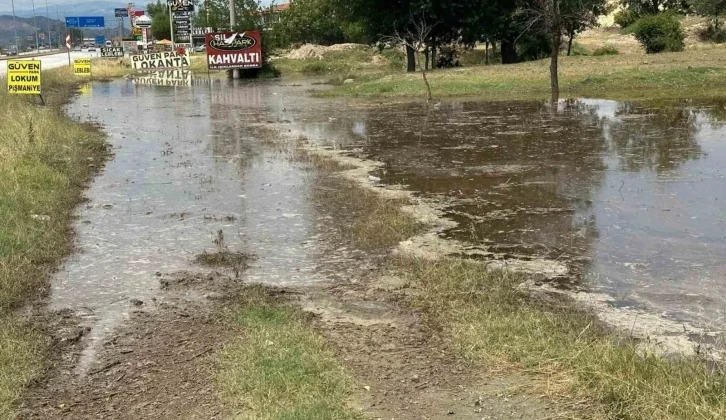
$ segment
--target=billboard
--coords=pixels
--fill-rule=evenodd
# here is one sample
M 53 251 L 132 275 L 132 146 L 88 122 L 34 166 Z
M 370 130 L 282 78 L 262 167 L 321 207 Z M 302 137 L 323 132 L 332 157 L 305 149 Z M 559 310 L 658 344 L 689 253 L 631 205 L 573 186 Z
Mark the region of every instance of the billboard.
M 156 53 L 135 55 L 131 56 L 133 68 L 139 70 L 148 70 L 153 71 L 159 69 L 178 68 L 190 66 L 190 60 L 188 51 L 185 50 L 181 51 L 164 52 Z
M 207 53 L 207 63 L 209 69 L 249 69 L 262 67 L 262 53 L 260 33 L 257 31 L 248 31 L 244 32 L 230 32 L 208 33 L 205 38 Z
M 73 59 L 73 71 L 74 75 L 79 76 L 91 77 L 91 59 Z
M 65 20 L 67 28 L 105 28 L 105 21 L 104 17 L 100 16 L 94 16 L 92 17 L 66 17 Z
M 172 12 L 194 12 L 194 5 L 191 0 L 167 0 L 167 5 L 171 8 Z
M 41 95 L 41 60 L 7 60 L 7 85 L 9 94 L 24 94 Z
M 105 44 L 106 40 L 106 39 L 104 35 L 99 35 L 95 37 L 95 42 L 97 45 L 101 45 Z
M 115 17 L 119 18 L 124 17 L 128 17 L 129 15 L 128 9 L 126 8 L 116 8 L 114 9 Z
M 100 56 L 103 58 L 107 58 L 124 57 L 124 47 L 103 47 L 101 48 L 100 49 Z

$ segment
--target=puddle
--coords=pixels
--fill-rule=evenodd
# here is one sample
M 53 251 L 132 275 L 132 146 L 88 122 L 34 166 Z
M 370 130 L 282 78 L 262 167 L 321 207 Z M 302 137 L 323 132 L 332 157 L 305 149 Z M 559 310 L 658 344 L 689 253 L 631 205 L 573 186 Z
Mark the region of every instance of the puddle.
M 70 259 L 52 284 L 52 307 L 79 310 L 94 327 L 82 367 L 93 361 L 95 344 L 128 315 L 131 299 L 149 300 L 160 295 L 158 274 L 204 270 L 191 261 L 203 251 L 215 252 L 214 240 L 221 229 L 229 251 L 252 256 L 242 280 L 287 286 L 320 284 L 351 275 L 357 256 L 346 247 L 327 242 L 331 214 L 316 208 L 313 199 L 316 174 L 265 143 L 264 123 L 302 133 L 317 146 L 384 163 L 375 174 L 384 184 L 399 184 L 440 205 L 455 224 L 442 235 L 465 242 L 470 253 L 528 267 L 551 266 L 556 286 L 588 290 L 609 296 L 612 307 L 633 308 L 711 329 L 720 329 L 726 306 L 726 228 L 726 179 L 725 103 L 710 101 L 682 101 L 645 105 L 594 100 L 566 100 L 553 105 L 541 102 L 453 102 L 432 109 L 421 103 L 367 105 L 309 98 L 306 86 L 287 86 L 277 82 L 253 84 L 192 82 L 183 84 L 122 81 L 94 84 L 92 91 L 69 106 L 70 114 L 102 123 L 110 134 L 115 156 L 88 191 L 89 205 L 78 212 L 78 253 Z
M 109 134 L 114 156 L 90 186 L 87 205 L 79 210 L 76 226 L 78 252 L 66 262 L 52 283 L 51 304 L 52 309 L 74 309 L 92 327 L 87 348 L 81 357 L 79 373 L 87 372 L 101 341 L 135 309 L 132 300 L 145 302 L 144 307 L 153 307 L 154 299 L 162 299 L 160 279 L 178 273 L 204 272 L 211 269 L 193 262 L 203 252 L 216 253 L 222 245 L 226 252 L 249 255 L 241 281 L 283 286 L 302 286 L 326 282 L 332 277 L 322 269 L 324 260 L 348 261 L 349 254 L 332 251 L 320 238 L 326 228 L 328 215 L 320 213 L 311 204 L 310 196 L 316 173 L 264 144 L 264 134 L 252 126 L 264 117 L 268 87 L 227 83 L 151 86 L 125 80 L 111 83 L 96 83 L 88 93 L 79 97 L 67 109 L 70 115 L 102 124 Z M 190 291 L 187 299 L 204 298 Z M 222 231 L 223 244 L 218 240 Z
M 547 259 L 566 263 L 569 269 L 560 284 L 613 296 L 613 305 L 647 310 L 671 319 L 719 330 L 726 311 L 726 218 L 726 172 L 726 102 L 687 100 L 648 104 L 582 99 L 560 101 L 554 106 L 546 102 L 455 102 L 428 109 L 423 103 L 367 105 L 328 102 L 279 105 L 277 118 L 293 121 L 295 128 L 323 147 L 341 149 L 356 156 L 385 163 L 377 174 L 386 184 L 399 184 L 445 206 L 447 217 L 459 224 L 444 236 L 466 242 L 473 253 L 505 261 Z

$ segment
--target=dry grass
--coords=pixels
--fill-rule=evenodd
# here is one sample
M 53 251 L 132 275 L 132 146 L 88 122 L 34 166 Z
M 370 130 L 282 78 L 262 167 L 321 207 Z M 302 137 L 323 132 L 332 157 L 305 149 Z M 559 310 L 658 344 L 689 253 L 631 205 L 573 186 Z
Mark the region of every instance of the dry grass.
M 347 407 L 346 402 L 353 389 L 353 381 L 344 372 L 326 346 L 323 338 L 314 332 L 309 323 L 308 318 L 302 311 L 286 306 L 271 296 L 269 292 L 260 286 L 253 286 L 242 292 L 243 305 L 232 313 L 232 327 L 241 329 L 241 337 L 225 347 L 217 356 L 217 378 L 223 397 L 236 412 L 234 418 L 261 420 L 352 420 L 362 418 L 359 414 Z
M 560 67 L 560 83 L 562 96 L 584 96 L 619 99 L 634 99 L 675 97 L 718 96 L 726 94 L 726 48 L 714 48 L 710 50 L 690 50 L 685 52 L 650 55 L 633 54 L 627 55 L 562 57 Z M 429 76 L 434 95 L 438 97 L 455 96 L 480 96 L 494 100 L 539 98 L 549 96 L 549 59 L 540 61 L 509 65 L 480 66 L 431 72 Z M 397 74 L 384 75 L 372 80 L 345 85 L 323 93 L 322 95 L 348 95 L 364 97 L 408 97 L 425 95 L 425 87 L 419 74 Z
M 316 186 L 314 200 L 322 206 L 329 207 L 330 212 L 338 215 L 341 221 L 338 229 L 342 237 L 362 250 L 371 251 L 386 251 L 418 233 L 422 228 L 421 224 L 413 217 L 401 212 L 401 207 L 407 204 L 405 200 L 384 197 L 376 192 L 363 187 L 356 182 L 342 177 L 331 177 L 322 181 Z
M 0 418 L 10 417 L 11 408 L 23 387 L 42 369 L 43 363 L 35 335 L 26 331 L 22 322 L 13 315 L 13 310 L 29 300 L 42 295 L 47 287 L 49 274 L 71 250 L 71 223 L 75 207 L 82 202 L 82 191 L 95 169 L 103 164 L 107 151 L 103 135 L 96 127 L 76 122 L 66 117 L 58 106 L 66 102 L 75 89 L 77 84 L 67 68 L 43 72 L 43 88 L 46 101 L 51 106 L 41 107 L 37 98 L 8 95 L 4 89 L 0 94 L 0 202 L 0 316 L 2 320 L 0 333 Z
M 571 401 L 585 399 L 591 405 L 582 415 L 587 418 L 599 417 L 614 419 L 726 419 L 726 376 L 702 360 L 692 359 L 665 360 L 657 355 L 646 353 L 629 340 L 619 338 L 600 326 L 596 317 L 575 307 L 569 302 L 554 299 L 536 300 L 516 287 L 526 278 L 510 272 L 487 270 L 483 264 L 456 259 L 448 259 L 437 262 L 404 259 L 396 262 L 396 267 L 410 280 L 416 291 L 413 304 L 423 311 L 451 337 L 455 348 L 465 358 L 473 362 L 486 364 L 488 369 L 519 369 L 538 376 L 542 381 L 542 388 L 553 397 L 564 397 Z

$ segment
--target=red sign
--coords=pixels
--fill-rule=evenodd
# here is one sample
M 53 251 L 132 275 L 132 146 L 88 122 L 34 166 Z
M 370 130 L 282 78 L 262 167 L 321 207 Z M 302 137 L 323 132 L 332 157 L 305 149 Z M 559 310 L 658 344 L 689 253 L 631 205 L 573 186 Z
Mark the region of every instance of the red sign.
M 207 54 L 208 69 L 232 69 L 241 68 L 245 69 L 258 68 L 262 68 L 262 53 L 260 33 L 257 31 L 248 31 L 244 32 L 235 32 L 209 33 L 205 35 Z

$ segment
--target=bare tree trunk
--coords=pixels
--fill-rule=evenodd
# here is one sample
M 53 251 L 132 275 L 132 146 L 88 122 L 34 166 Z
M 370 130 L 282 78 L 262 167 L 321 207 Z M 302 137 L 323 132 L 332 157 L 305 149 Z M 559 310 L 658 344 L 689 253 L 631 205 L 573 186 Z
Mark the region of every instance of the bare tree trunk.
M 551 84 L 552 97 L 559 96 L 559 93 L 558 61 L 562 39 L 562 26 L 559 5 L 559 0 L 549 0 L 550 4 L 551 21 L 552 51 L 550 68 Z
M 568 57 L 571 56 L 571 51 L 573 43 L 574 34 L 575 33 L 571 32 L 567 35 L 569 35 L 568 45 L 567 54 Z
M 485 65 L 489 65 L 489 39 L 487 38 L 485 42 Z
M 501 50 L 502 64 L 509 64 L 516 63 L 518 60 L 515 43 L 511 40 L 501 40 Z
M 431 68 L 432 70 L 436 68 L 437 68 L 436 61 L 436 56 L 437 44 L 436 39 L 434 36 L 432 39 L 431 64 Z
M 407 66 L 407 72 L 415 72 L 416 70 L 416 56 L 415 58 L 416 53 L 414 49 L 410 45 L 406 44 Z
M 427 78 L 427 70 L 425 70 L 421 62 L 420 55 L 421 54 L 417 53 L 415 55 L 418 59 L 419 68 L 421 69 L 423 80 L 427 89 L 427 103 L 431 102 L 433 98 L 432 97 L 432 90 Z

